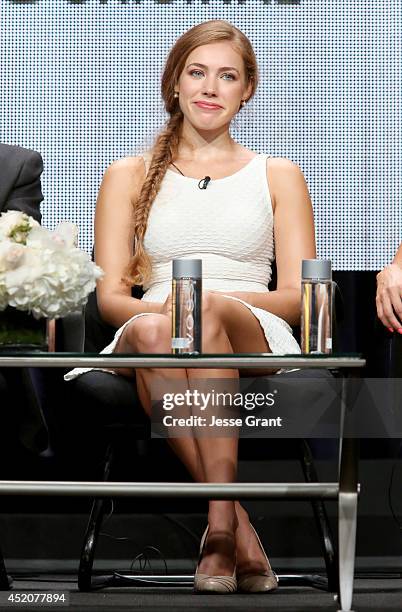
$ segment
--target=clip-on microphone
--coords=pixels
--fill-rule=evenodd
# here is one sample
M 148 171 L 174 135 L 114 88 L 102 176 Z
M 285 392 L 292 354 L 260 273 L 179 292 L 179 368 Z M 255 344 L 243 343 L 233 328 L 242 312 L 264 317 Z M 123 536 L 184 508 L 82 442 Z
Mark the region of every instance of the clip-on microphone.
M 206 189 L 208 185 L 211 180 L 211 177 L 207 176 L 205 176 L 205 178 L 200 180 L 198 184 L 198 187 L 205 190 Z

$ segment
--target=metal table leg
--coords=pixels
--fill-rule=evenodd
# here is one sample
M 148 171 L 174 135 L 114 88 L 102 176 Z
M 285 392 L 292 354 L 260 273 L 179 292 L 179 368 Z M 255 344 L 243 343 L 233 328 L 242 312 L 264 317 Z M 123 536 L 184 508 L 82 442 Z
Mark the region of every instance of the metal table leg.
M 348 427 L 353 407 L 352 403 L 353 395 L 348 384 L 352 378 L 347 373 L 342 382 L 341 405 L 340 459 L 339 474 L 338 526 L 339 546 L 339 600 L 341 607 L 340 612 L 350 612 L 352 604 L 355 556 L 357 514 L 358 488 L 358 441 L 352 437 L 343 438 L 346 433 L 347 437 L 353 433 Z
M 327 590 L 336 593 L 338 589 L 339 580 L 338 563 L 338 559 L 333 541 L 333 537 L 325 505 L 323 499 L 311 500 L 317 528 L 319 532 L 320 541 L 325 562 L 327 575 Z M 305 439 L 300 441 L 300 447 L 301 463 L 306 482 L 319 482 L 318 475 L 314 463 L 310 447 Z

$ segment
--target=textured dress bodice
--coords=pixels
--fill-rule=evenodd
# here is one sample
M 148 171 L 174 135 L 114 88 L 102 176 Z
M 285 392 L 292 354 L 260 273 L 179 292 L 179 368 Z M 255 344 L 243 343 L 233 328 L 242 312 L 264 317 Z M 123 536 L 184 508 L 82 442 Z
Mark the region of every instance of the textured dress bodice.
M 267 155 L 258 153 L 247 165 L 233 175 L 220 179 L 211 180 L 206 189 L 198 188 L 199 179 L 189 178 L 171 170 L 167 171 L 151 208 L 144 240 L 144 246 L 152 261 L 152 275 L 143 298 L 148 301 L 164 301 L 171 288 L 172 258 L 202 259 L 203 271 L 203 288 L 215 290 L 265 292 L 271 277 L 271 265 L 274 258 L 273 214 L 266 173 Z
M 224 297 L 240 303 L 251 311 L 260 324 L 272 354 L 300 354 L 300 347 L 293 337 L 291 328 L 284 320 L 264 309 L 253 306 L 238 297 L 228 295 L 224 292 L 268 292 L 274 253 L 273 213 L 266 172 L 268 154 L 258 154 L 245 166 L 233 175 L 220 179 L 211 180 L 206 189 L 198 189 L 199 179 L 189 178 L 170 170 L 166 172 L 159 191 L 151 207 L 144 239 L 144 246 L 152 261 L 152 275 L 142 299 L 151 302 L 164 302 L 171 290 L 172 259 L 202 259 L 202 289 L 221 291 Z M 155 312 L 142 312 L 133 316 L 118 329 L 112 342 L 103 349 L 102 353 L 112 353 L 127 325 L 142 317 L 155 316 Z M 76 368 L 63 377 L 69 381 L 93 368 Z M 144 156 L 146 165 L 150 159 Z

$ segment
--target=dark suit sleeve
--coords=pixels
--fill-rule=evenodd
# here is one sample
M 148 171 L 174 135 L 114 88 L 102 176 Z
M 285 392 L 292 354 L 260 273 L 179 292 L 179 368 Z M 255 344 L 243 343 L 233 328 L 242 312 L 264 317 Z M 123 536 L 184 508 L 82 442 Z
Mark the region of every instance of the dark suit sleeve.
M 40 153 L 34 151 L 30 151 L 23 164 L 13 188 L 8 197 L 2 212 L 14 210 L 23 212 L 31 216 L 39 222 L 41 221 L 40 204 L 43 199 L 40 176 L 43 170 L 43 162 Z

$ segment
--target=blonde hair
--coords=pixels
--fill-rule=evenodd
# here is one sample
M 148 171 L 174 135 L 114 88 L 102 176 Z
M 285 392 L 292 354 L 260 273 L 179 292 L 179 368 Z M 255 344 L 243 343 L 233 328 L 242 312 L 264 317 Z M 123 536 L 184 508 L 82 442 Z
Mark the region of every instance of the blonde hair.
M 161 83 L 161 92 L 166 112 L 170 115 L 164 128 L 157 137 L 152 148 L 152 157 L 147 175 L 137 201 L 133 203 L 134 209 L 134 254 L 127 268 L 124 280 L 128 285 L 144 285 L 149 281 L 152 269 L 151 260 L 144 248 L 144 240 L 150 209 L 157 195 L 164 177 L 169 166 L 177 155 L 183 118 L 178 99 L 174 97 L 174 89 L 185 66 L 185 62 L 192 51 L 200 46 L 223 41 L 229 41 L 237 52 L 242 56 L 246 75 L 246 85 L 252 84 L 252 90 L 249 99 L 254 95 L 258 82 L 258 68 L 256 58 L 251 44 L 247 37 L 237 28 L 225 20 L 211 20 L 197 25 L 186 32 L 176 41 L 167 58 L 165 65 Z

